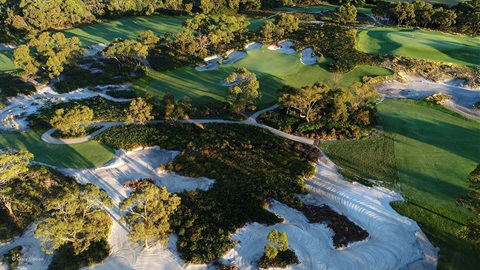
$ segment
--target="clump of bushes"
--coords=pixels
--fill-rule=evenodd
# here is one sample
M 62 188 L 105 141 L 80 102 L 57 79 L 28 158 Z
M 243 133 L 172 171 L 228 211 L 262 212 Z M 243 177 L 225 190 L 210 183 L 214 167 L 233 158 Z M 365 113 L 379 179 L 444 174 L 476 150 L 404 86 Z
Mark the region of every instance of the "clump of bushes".
M 442 93 L 438 93 L 431 95 L 424 99 L 428 102 L 431 102 L 439 105 L 443 105 L 446 101 L 451 100 L 452 96 Z
M 307 192 L 303 179 L 314 175 L 315 169 L 311 162 L 316 159 L 316 148 L 287 141 L 274 135 L 268 131 L 254 126 L 229 124 L 212 124 L 197 125 L 171 122 L 173 123 L 122 126 L 112 127 L 95 138 L 101 142 L 116 148 L 131 149 L 140 146 L 158 145 L 162 148 L 182 151 L 173 161 L 162 168 L 190 177 L 206 177 L 217 180 L 208 191 L 199 190 L 178 193 L 182 202 L 171 221 L 171 226 L 179 236 L 177 247 L 185 261 L 191 263 L 201 263 L 208 262 L 220 257 L 235 245 L 230 239 L 230 235 L 248 222 L 259 222 L 265 224 L 273 224 L 280 221 L 278 217 L 264 208 L 269 198 L 275 199 L 301 210 L 302 204 L 295 194 Z
M 58 93 L 67 93 L 75 90 L 81 88 L 112 84 L 115 85 L 128 83 L 144 76 L 146 71 L 142 70 L 133 70 L 127 66 L 120 67 L 114 59 L 103 59 L 102 62 L 95 62 L 96 60 L 91 60 L 80 67 L 68 70 L 62 73 L 63 80 L 53 83 L 53 86 Z M 93 69 L 96 72 L 92 72 Z
M 284 268 L 292 264 L 298 264 L 299 261 L 294 251 L 290 250 L 287 236 L 285 232 L 281 233 L 277 230 L 273 230 L 268 234 L 267 238 L 270 242 L 264 247 L 265 253 L 261 258 L 258 264 L 259 268 L 279 267 Z
M 473 106 L 473 108 L 478 110 L 479 108 L 480 110 L 480 101 L 479 101 L 475 102 L 475 104 Z
M 105 93 L 108 95 L 115 98 L 133 99 L 139 96 L 134 92 L 136 91 L 120 90 L 109 90 Z
M 105 239 L 99 241 L 90 243 L 89 248 L 85 251 L 75 255 L 73 247 L 71 244 L 64 245 L 56 251 L 51 263 L 50 264 L 48 269 L 51 270 L 78 269 L 85 267 L 90 267 L 96 264 L 100 263 L 108 257 L 110 253 L 110 247 L 108 241 Z
M 117 102 L 111 101 L 99 96 L 89 98 L 69 101 L 65 103 L 51 104 L 41 108 L 38 113 L 30 115 L 27 118 L 30 128 L 38 130 L 43 130 L 51 128 L 50 120 L 54 115 L 56 110 L 61 109 L 69 110 L 78 106 L 86 106 L 94 111 L 93 121 L 125 121 L 125 115 L 124 110 L 129 106 L 129 102 Z
M 21 252 L 22 250 L 22 246 L 19 246 L 15 247 L 5 254 L 2 255 L 2 263 L 6 265 L 7 267 L 7 269 L 14 270 L 18 268 L 20 260 L 22 259 L 23 255 Z
M 0 100 L 5 100 L 9 97 L 12 97 L 21 94 L 28 95 L 34 93 L 36 90 L 35 86 L 30 82 L 26 82 L 20 78 L 12 75 L 8 73 L 0 74 Z

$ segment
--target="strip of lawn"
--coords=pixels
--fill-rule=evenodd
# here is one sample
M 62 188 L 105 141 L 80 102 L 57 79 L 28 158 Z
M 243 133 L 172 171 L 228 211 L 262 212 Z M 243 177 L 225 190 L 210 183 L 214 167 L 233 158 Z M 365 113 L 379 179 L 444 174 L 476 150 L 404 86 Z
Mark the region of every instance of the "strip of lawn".
M 480 36 L 471 37 L 460 35 L 455 35 L 434 31 L 419 30 L 393 27 L 383 27 L 381 28 L 374 28 L 359 30 L 357 36 L 357 46 L 359 50 L 367 53 L 378 54 L 392 54 L 415 58 L 452 63 L 460 65 L 473 66 L 480 66 Z
M 378 137 L 358 141 L 322 143 L 326 152 L 341 167 L 345 167 L 364 177 L 371 178 L 377 176 L 382 180 L 390 174 L 377 172 L 392 172 L 392 160 L 394 156 L 401 186 L 395 185 L 406 199 L 407 203 L 397 202 L 393 204 L 397 211 L 417 221 L 434 245 L 440 247 L 440 269 L 473 269 L 480 264 L 480 257 L 473 244 L 459 237 L 458 234 L 466 220 L 472 215 L 454 203 L 456 198 L 467 193 L 466 179 L 468 174 L 480 161 L 480 123 L 444 111 L 418 101 L 404 100 L 386 100 L 378 106 L 380 116 L 388 133 L 384 136 L 385 140 Z M 390 147 L 394 143 L 394 152 Z
M 34 154 L 35 160 L 41 162 L 63 168 L 88 168 L 104 164 L 114 157 L 114 151 L 113 149 L 95 141 L 91 141 L 84 143 L 68 145 L 58 145 L 45 143 L 41 139 L 42 132 L 26 131 L 28 132 L 16 133 L 0 133 L 0 147 L 6 147 L 18 149 L 24 149 L 29 151 Z
M 276 91 L 284 85 L 291 85 L 295 87 L 300 87 L 313 84 L 317 82 L 327 82 L 333 74 L 327 70 L 328 59 L 322 58 L 319 64 L 307 66 L 300 62 L 301 53 L 287 55 L 277 51 L 273 51 L 263 47 L 262 49 L 249 51 L 246 57 L 232 64 L 223 64 L 216 70 L 199 72 L 190 66 L 167 72 L 151 72 L 145 77 L 134 83 L 133 88 L 137 90 L 144 91 L 160 98 L 167 92 L 171 92 L 177 99 L 187 95 L 195 103 L 208 103 L 214 101 L 224 101 L 227 86 L 221 85 L 221 81 L 237 68 L 244 67 L 256 74 L 260 84 L 260 89 L 263 95 L 258 102 L 259 107 L 266 107 L 276 102 Z M 364 75 L 372 76 L 391 75 L 392 71 L 383 68 L 368 66 L 358 66 L 353 70 L 343 75 L 340 81 L 340 85 L 346 88 L 356 81 L 360 81 Z

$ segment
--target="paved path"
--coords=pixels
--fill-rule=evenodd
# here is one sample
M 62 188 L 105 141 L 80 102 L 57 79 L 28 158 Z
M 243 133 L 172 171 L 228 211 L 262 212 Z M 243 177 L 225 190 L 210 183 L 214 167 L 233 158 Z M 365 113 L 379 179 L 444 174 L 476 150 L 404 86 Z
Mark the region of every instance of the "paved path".
M 259 123 L 255 120 L 259 117 L 258 116 L 265 112 L 276 109 L 280 106 L 276 104 L 272 106 L 254 113 L 250 117 L 243 121 L 236 121 L 217 119 L 197 119 L 183 120 L 177 121 L 183 123 L 197 123 L 201 124 L 210 123 L 242 124 L 248 124 L 260 127 L 266 129 L 279 136 L 295 141 L 306 144 L 313 145 L 315 141 L 314 140 L 286 133 L 268 126 Z M 58 139 L 51 136 L 51 135 L 56 129 L 54 128 L 47 131 L 41 136 L 42 140 L 47 143 L 54 144 L 74 144 L 86 142 L 92 139 L 97 135 L 101 133 L 110 127 L 122 125 L 126 125 L 126 122 L 94 122 L 89 126 L 103 126 L 102 128 L 89 135 L 85 137 L 70 139 Z M 161 123 L 165 120 L 153 120 L 155 121 L 150 121 L 150 123 Z

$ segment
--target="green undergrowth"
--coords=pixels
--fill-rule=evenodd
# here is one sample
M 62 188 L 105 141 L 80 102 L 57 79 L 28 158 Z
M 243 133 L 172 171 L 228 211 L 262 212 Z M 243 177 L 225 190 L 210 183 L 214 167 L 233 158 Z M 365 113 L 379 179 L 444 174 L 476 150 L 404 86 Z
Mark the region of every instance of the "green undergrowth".
M 230 242 L 230 235 L 248 222 L 254 221 L 266 224 L 273 224 L 279 221 L 278 217 L 264 208 L 268 198 L 276 199 L 296 208 L 301 207 L 301 203 L 294 194 L 306 192 L 303 179 L 314 174 L 314 168 L 310 161 L 316 158 L 314 148 L 287 141 L 263 129 L 247 125 L 209 124 L 201 125 L 173 123 L 162 124 L 138 126 L 133 125 L 112 127 L 95 138 L 102 142 L 116 148 L 130 149 L 140 146 L 158 145 L 165 149 L 181 150 L 181 153 L 172 162 L 162 166 L 167 170 L 191 177 L 207 177 L 215 180 L 215 184 L 206 191 L 199 190 L 179 193 L 182 203 L 172 221 L 172 226 L 180 237 L 177 243 L 177 248 L 186 262 L 193 263 L 209 262 L 221 256 L 236 243 Z

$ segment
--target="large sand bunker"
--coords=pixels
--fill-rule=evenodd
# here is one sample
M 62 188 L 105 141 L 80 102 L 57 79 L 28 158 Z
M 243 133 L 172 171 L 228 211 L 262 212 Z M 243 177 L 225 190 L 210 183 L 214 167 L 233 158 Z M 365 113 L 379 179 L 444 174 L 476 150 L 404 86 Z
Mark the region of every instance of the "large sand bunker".
M 195 67 L 196 70 L 199 71 L 207 71 L 214 70 L 218 69 L 220 65 L 219 62 L 219 61 L 223 59 L 223 57 L 218 55 L 214 55 L 216 56 L 212 56 L 204 58 L 204 65 Z
M 271 50 L 277 50 L 282 52 L 286 54 L 294 54 L 296 51 L 292 47 L 294 43 L 294 42 L 290 40 L 285 40 L 287 41 L 283 41 L 279 42 L 280 47 L 275 45 L 272 45 L 268 46 L 268 49 Z
M 302 56 L 300 60 L 301 62 L 302 63 L 306 65 L 312 65 L 317 63 L 317 58 L 318 60 L 319 56 L 314 54 L 313 52 L 313 48 L 309 47 L 310 48 L 306 48 L 301 51 Z
M 324 156 L 317 166 L 317 173 L 313 179 L 306 181 L 310 194 L 300 197 L 305 202 L 318 205 L 327 204 L 338 212 L 347 216 L 355 223 L 369 232 L 370 236 L 367 240 L 354 243 L 342 250 L 334 248 L 332 240 L 332 231 L 323 224 L 310 224 L 302 213 L 275 201 L 269 205 L 269 210 L 284 218 L 284 222 L 271 226 L 267 226 L 256 223 L 250 224 L 236 232 L 232 239 L 240 243 L 223 258 L 227 261 L 234 261 L 239 269 L 256 269 L 255 262 L 259 260 L 263 253 L 263 248 L 267 242 L 266 236 L 273 228 L 287 233 L 291 247 L 296 253 L 301 263 L 288 268 L 295 269 L 397 269 L 401 268 L 412 269 L 435 269 L 437 264 L 437 249 L 430 244 L 423 233 L 414 221 L 395 212 L 389 205 L 390 201 L 401 199 L 399 195 L 389 190 L 381 188 L 370 188 L 357 184 L 353 184 L 342 180 L 334 164 Z

